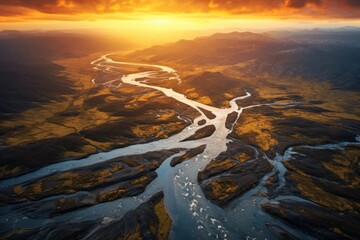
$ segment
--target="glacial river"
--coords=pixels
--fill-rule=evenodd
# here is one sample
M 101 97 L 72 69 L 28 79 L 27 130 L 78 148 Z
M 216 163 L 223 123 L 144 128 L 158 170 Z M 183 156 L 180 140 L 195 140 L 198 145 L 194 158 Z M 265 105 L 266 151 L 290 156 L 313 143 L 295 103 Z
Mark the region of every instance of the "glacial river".
M 109 87 L 121 87 L 121 83 L 125 83 L 156 90 L 198 111 L 200 115 L 188 126 L 179 133 L 165 139 L 143 144 L 138 144 L 92 155 L 80 160 L 71 160 L 50 165 L 31 173 L 5 180 L 0 182 L 1 187 L 10 186 L 51 174 L 57 171 L 65 171 L 106 161 L 115 157 L 145 153 L 151 151 L 180 148 L 189 149 L 206 144 L 206 150 L 197 156 L 174 167 L 170 167 L 170 162 L 174 157 L 182 155 L 184 151 L 176 154 L 166 159 L 157 170 L 158 177 L 147 187 L 145 192 L 135 197 L 126 198 L 100 204 L 49 219 L 29 219 L 20 212 L 11 211 L 11 207 L 0 208 L 3 213 L 0 220 L 9 222 L 9 227 L 36 227 L 48 222 L 78 222 L 90 219 L 103 219 L 104 224 L 121 217 L 128 211 L 146 201 L 154 194 L 160 191 L 164 191 L 164 200 L 165 206 L 173 221 L 173 227 L 170 235 L 170 239 L 271 239 L 272 235 L 264 224 L 268 221 L 274 222 L 301 239 L 313 239 L 294 229 L 290 228 L 261 211 L 260 203 L 270 202 L 266 197 L 262 197 L 259 192 L 264 189 L 264 184 L 269 176 L 278 171 L 281 183 L 285 182 L 283 176 L 286 170 L 282 162 L 290 159 L 294 153 L 291 147 L 283 154 L 268 160 L 275 168 L 263 178 L 258 186 L 247 192 L 223 209 L 213 204 L 206 199 L 197 181 L 198 172 L 204 168 L 209 162 L 227 149 L 227 145 L 231 140 L 227 137 L 233 131 L 225 126 L 227 117 L 230 113 L 237 112 L 237 118 L 232 125 L 232 129 L 237 121 L 246 109 L 268 105 L 284 105 L 291 106 L 297 103 L 241 106 L 241 100 L 250 97 L 252 93 L 246 92 L 241 96 L 231 99 L 229 108 L 218 108 L 200 103 L 192 100 L 174 90 L 148 84 L 144 79 L 149 78 L 166 77 L 171 80 L 181 81 L 175 70 L 165 66 L 115 61 L 111 59 L 111 54 L 107 54 L 92 62 L 93 67 L 106 73 L 117 74 L 120 78 L 100 83 Z M 181 141 L 191 136 L 198 130 L 209 125 L 214 125 L 216 129 L 212 136 L 192 141 Z M 121 74 L 121 67 L 126 65 L 150 67 L 158 70 L 141 72 L 125 75 Z M 326 149 L 330 147 L 343 147 L 350 143 L 342 143 L 330 146 L 326 145 L 316 146 L 321 149 Z M 200 109 L 205 109 L 213 114 L 216 118 L 210 119 Z M 198 125 L 201 120 L 207 121 L 205 125 Z M 297 197 L 290 196 L 287 198 L 297 200 Z M 93 84 L 101 84 L 94 79 Z

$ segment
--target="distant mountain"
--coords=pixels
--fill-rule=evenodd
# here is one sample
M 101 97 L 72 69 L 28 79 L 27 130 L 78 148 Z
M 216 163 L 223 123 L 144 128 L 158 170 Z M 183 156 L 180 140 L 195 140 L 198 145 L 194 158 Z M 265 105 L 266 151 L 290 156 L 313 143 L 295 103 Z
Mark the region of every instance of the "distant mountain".
M 263 34 L 248 32 L 238 32 L 234 31 L 236 32 L 224 33 L 216 33 L 210 36 L 204 37 L 199 37 L 194 40 L 209 39 L 225 40 L 226 39 L 244 41 L 265 41 L 274 40 Z
M 268 35 L 274 37 L 300 42 L 302 43 L 319 44 L 347 45 L 360 47 L 360 28 L 350 27 L 342 27 L 344 28 L 328 29 L 313 29 L 309 30 L 289 31 L 273 31 L 267 32 Z
M 4 31 L 0 31 L 0 38 L 10 37 L 17 36 L 21 35 L 22 33 L 21 31 L 13 30 L 2 30 Z
M 341 46 L 325 47 L 303 47 L 275 53 L 258 58 L 251 64 L 243 68 L 242 70 L 249 74 L 254 76 L 260 73 L 270 73 L 278 77 L 284 76 L 293 77 L 301 76 L 302 77 L 310 80 L 314 79 L 322 81 L 331 81 L 337 87 L 345 89 L 360 89 L 360 48 L 354 48 Z
M 128 57 L 133 58 L 146 58 L 150 61 L 164 61 L 169 60 L 176 61 L 180 63 L 191 64 L 212 64 L 229 65 L 254 59 L 265 53 L 276 52 L 294 47 L 298 45 L 290 41 L 285 41 L 261 34 L 246 32 L 233 32 L 231 33 L 219 33 L 206 37 L 200 37 L 193 40 L 183 40 L 162 46 L 156 46 L 130 54 Z
M 274 32 L 269 32 L 261 34 L 246 32 L 217 33 L 210 36 L 197 38 L 193 40 L 183 40 L 162 46 L 156 46 L 130 54 L 128 58 L 135 58 L 152 62 L 171 61 L 184 64 L 203 65 L 234 65 L 240 63 L 244 63 L 245 67 L 236 67 L 241 71 L 253 77 L 262 76 L 266 73 L 276 77 L 302 77 L 311 80 L 330 81 L 337 87 L 349 89 L 360 89 L 360 32 L 348 29 L 345 31 L 329 31 L 314 29 L 313 30 Z
M 6 30 L 0 32 L 0 60 L 20 62 L 37 61 L 58 58 L 83 56 L 93 52 L 108 51 L 115 51 L 128 49 L 130 45 L 129 43 L 125 41 L 104 36 L 98 36 L 95 34 L 84 34 L 70 33 L 58 31 L 20 31 Z

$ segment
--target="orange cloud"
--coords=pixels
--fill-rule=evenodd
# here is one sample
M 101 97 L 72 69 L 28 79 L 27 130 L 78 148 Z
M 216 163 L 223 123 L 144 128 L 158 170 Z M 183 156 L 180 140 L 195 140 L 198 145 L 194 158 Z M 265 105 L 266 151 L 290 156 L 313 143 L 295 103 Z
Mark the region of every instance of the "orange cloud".
M 220 13 L 232 15 L 253 14 L 271 16 L 280 18 L 296 16 L 302 16 L 318 18 L 351 18 L 360 19 L 360 0 L 225 0 L 160 0 L 156 1 L 140 0 L 30 0 L 0 0 L 0 16 L 5 17 L 16 16 L 28 19 L 34 16 L 28 13 L 35 11 L 41 14 L 54 15 L 69 15 L 92 14 L 105 14 L 146 13 L 181 13 L 185 14 L 194 13 Z

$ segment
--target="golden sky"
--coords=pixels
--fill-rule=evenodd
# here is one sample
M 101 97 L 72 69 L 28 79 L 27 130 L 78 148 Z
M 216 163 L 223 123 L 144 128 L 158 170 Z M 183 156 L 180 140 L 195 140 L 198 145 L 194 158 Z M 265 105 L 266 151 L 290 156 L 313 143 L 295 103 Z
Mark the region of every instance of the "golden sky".
M 80 19 L 86 15 L 93 15 L 105 17 L 110 17 L 109 14 L 113 17 L 122 18 L 126 18 L 129 13 L 140 13 L 145 14 L 152 13 L 167 13 L 171 14 L 188 13 L 221 13 L 225 15 L 238 15 L 247 14 L 261 16 L 271 16 L 277 18 L 297 17 L 334 19 L 335 18 L 360 18 L 360 0 L 158 0 L 154 1 L 142 0 L 0 0 L 0 13 L 2 20 L 31 19 L 52 19 L 67 20 L 71 19 L 75 20 Z
M 269 30 L 281 28 L 304 28 L 354 26 L 360 26 L 360 0 L 158 0 L 154 1 L 144 0 L 0 0 L 0 30 L 9 29 L 29 30 L 38 29 L 48 30 L 57 29 L 90 29 L 115 30 L 124 34 L 141 37 L 145 34 L 149 37 L 166 40 L 224 30 Z

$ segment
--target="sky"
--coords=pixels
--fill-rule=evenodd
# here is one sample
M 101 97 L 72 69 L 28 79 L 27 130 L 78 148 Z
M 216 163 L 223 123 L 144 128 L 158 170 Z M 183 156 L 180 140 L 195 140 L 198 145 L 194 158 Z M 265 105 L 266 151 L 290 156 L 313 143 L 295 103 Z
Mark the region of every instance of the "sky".
M 94 29 L 111 32 L 132 38 L 146 38 L 154 42 L 164 42 L 178 38 L 184 38 L 219 31 L 249 30 L 262 31 L 277 29 L 293 29 L 330 28 L 346 26 L 360 26 L 360 0 L 158 0 L 154 1 L 144 0 L 0 0 L 0 30 L 10 29 L 19 30 L 58 30 L 71 29 L 75 30 Z

